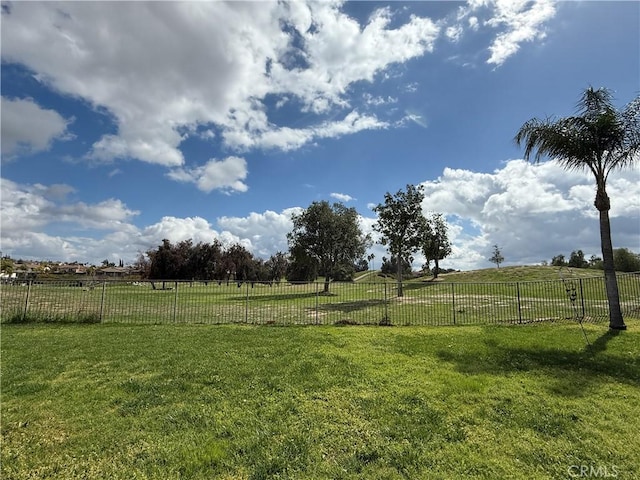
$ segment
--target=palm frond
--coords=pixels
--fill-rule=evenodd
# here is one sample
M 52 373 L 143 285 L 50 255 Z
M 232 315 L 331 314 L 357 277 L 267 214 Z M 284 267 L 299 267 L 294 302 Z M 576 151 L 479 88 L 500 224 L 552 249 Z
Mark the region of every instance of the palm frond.
M 579 115 L 557 119 L 550 118 L 543 120 L 534 118 L 525 123 L 519 130 L 514 139 L 519 146 L 524 146 L 524 157 L 527 161 L 532 158 L 537 164 L 543 156 L 555 160 L 568 169 L 590 169 L 597 178 L 606 178 L 611 170 L 624 167 L 640 160 L 640 97 L 635 98 L 621 113 L 612 106 L 612 96 L 609 90 L 588 88 L 584 93 L 578 105 Z
M 613 99 L 611 91 L 605 88 L 594 89 L 593 87 L 588 87 L 583 93 L 576 106 L 578 115 L 589 119 L 596 118 L 606 111 L 615 111 L 613 104 Z
M 535 118 L 525 123 L 518 132 L 513 140 L 520 146 L 524 146 L 524 159 L 529 161 L 533 154 L 533 159 L 536 164 L 544 157 L 560 160 L 568 166 L 574 169 L 573 160 L 583 156 L 582 146 L 580 141 L 580 129 L 576 127 L 575 123 L 566 119 L 555 120 L 551 119 L 542 120 Z

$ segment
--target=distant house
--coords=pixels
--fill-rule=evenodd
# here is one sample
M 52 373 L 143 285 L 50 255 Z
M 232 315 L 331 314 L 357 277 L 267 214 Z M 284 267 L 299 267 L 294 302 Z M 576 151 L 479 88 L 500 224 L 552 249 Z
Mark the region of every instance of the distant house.
M 76 264 L 59 264 L 55 269 L 54 273 L 59 274 L 66 274 L 87 275 L 87 269 L 84 265 Z
M 106 277 L 113 278 L 121 278 L 127 276 L 130 272 L 128 268 L 124 267 L 107 267 L 96 270 L 96 276 Z

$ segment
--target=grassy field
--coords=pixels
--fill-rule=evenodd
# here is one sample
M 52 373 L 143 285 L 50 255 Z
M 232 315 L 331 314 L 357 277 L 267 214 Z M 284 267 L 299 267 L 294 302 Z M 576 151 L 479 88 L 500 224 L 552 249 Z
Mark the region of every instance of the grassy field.
M 629 331 L 610 334 L 604 325 L 585 325 L 592 347 L 588 347 L 578 324 L 567 322 L 515 326 L 413 327 L 293 327 L 218 325 L 4 325 L 2 329 L 2 473 L 2 479 L 287 479 L 547 479 L 570 478 L 583 468 L 625 479 L 640 477 L 640 452 L 636 446 L 640 423 L 640 320 L 628 318 Z
M 340 323 L 359 324 L 436 325 L 533 322 L 542 320 L 575 318 L 579 315 L 587 321 L 605 321 L 608 309 L 602 274 L 593 270 L 573 270 L 567 273 L 571 281 L 562 281 L 558 268 L 528 266 L 446 274 L 436 281 L 428 277 L 412 279 L 405 283 L 405 297 L 398 298 L 394 280 L 371 274 L 354 283 L 332 283 L 330 294 L 323 294 L 321 282 L 305 284 L 225 284 L 194 282 L 167 282 L 166 289 L 152 289 L 148 282 L 63 282 L 6 285 L 0 288 L 3 323 L 23 323 L 27 321 L 60 322 L 68 321 L 87 322 L 174 323 L 322 324 L 329 325 Z M 624 313 L 633 316 L 640 312 L 640 275 L 624 274 L 619 277 L 620 297 Z M 572 287 L 575 294 L 574 303 L 569 300 L 567 287 Z

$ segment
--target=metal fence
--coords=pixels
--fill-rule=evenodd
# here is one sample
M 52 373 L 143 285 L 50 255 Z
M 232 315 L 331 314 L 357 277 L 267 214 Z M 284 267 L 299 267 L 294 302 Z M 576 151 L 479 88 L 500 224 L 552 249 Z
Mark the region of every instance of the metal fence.
M 174 281 L 159 282 L 91 281 L 30 281 L 2 285 L 0 292 L 2 323 L 17 323 L 34 321 L 53 322 L 82 322 L 177 323 L 235 323 L 288 325 L 292 324 L 455 325 L 501 323 L 524 323 L 564 319 L 598 322 L 608 318 L 608 306 L 603 276 L 552 281 L 531 281 L 500 283 L 449 283 L 437 281 L 411 282 L 404 283 L 404 296 L 398 297 L 395 283 L 383 282 L 331 283 L 329 293 L 323 292 L 323 283 L 249 283 L 231 284 L 212 282 Z M 640 317 L 640 273 L 618 275 L 621 307 L 625 316 Z

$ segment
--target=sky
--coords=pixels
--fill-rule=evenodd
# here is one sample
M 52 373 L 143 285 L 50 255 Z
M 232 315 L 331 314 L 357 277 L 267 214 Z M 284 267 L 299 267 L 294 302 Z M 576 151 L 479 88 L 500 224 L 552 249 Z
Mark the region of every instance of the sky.
M 585 172 L 567 172 L 551 160 L 528 164 L 512 138 L 528 119 L 573 115 L 582 91 L 590 86 L 609 88 L 619 109 L 640 94 L 640 2 L 473 0 L 465 2 L 265 2 L 49 2 L 2 2 L 1 33 L 1 201 L 0 250 L 15 259 L 129 263 L 164 240 L 240 243 L 261 259 L 288 249 L 286 235 L 292 228 L 291 216 L 317 201 L 340 202 L 359 211 L 362 230 L 377 239 L 373 207 L 408 184 L 425 186 L 424 213 L 444 213 L 454 251 L 439 266 L 467 270 L 489 267 L 494 245 L 498 245 L 507 265 L 536 264 L 581 248 L 587 257 L 601 254 L 593 177 Z M 613 247 L 640 252 L 640 165 L 609 177 Z M 383 245 L 372 245 L 375 269 L 386 254 Z M 424 261 L 417 253 L 414 266 Z

